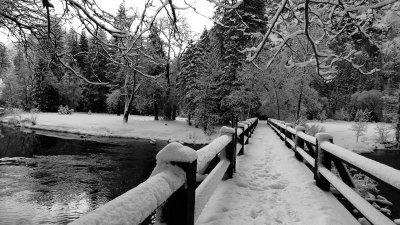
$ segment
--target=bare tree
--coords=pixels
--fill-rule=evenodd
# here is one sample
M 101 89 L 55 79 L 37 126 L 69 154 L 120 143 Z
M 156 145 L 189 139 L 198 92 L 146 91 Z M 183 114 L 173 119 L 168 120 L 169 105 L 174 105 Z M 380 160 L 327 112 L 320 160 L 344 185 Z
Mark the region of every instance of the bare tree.
M 369 14 L 379 17 L 379 12 L 390 7 L 399 0 L 371 1 L 335 0 L 313 0 L 297 1 L 281 0 L 279 4 L 272 4 L 270 11 L 276 11 L 274 15 L 269 19 L 268 30 L 263 36 L 262 41 L 256 46 L 242 50 L 243 54 L 247 54 L 247 60 L 252 61 L 257 58 L 260 53 L 266 46 L 271 47 L 267 50 L 272 52 L 272 56 L 268 62 L 267 67 L 269 67 L 279 53 L 284 49 L 291 49 L 290 41 L 300 36 L 305 36 L 312 50 L 312 55 L 305 60 L 297 61 L 292 60 L 290 63 L 294 66 L 304 67 L 308 65 L 314 65 L 318 75 L 325 79 L 332 79 L 337 71 L 335 66 L 335 62 L 344 60 L 348 62 L 361 73 L 366 74 L 378 71 L 378 69 L 374 69 L 367 71 L 363 65 L 355 63 L 354 57 L 358 52 L 350 47 L 344 55 L 336 55 L 329 47 L 333 40 L 340 35 L 345 34 L 349 35 L 358 34 L 374 45 L 374 40 L 371 34 L 370 26 L 373 21 L 369 20 L 365 20 L 363 15 Z M 299 28 L 295 30 L 289 30 L 294 26 Z

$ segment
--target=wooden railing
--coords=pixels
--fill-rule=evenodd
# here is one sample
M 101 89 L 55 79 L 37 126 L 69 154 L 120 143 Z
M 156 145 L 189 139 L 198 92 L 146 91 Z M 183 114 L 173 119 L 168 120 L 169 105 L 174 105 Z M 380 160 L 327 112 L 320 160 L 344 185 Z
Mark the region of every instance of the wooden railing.
M 231 179 L 236 169 L 236 156 L 239 154 L 244 154 L 244 145 L 247 144 L 258 123 L 258 119 L 254 118 L 237 124 L 234 128 L 226 127 L 222 127 L 220 131 L 220 136 L 204 147 L 197 151 L 175 142 L 169 144 L 160 151 L 156 156 L 157 164 L 151 175 L 146 181 L 106 204 L 74 221 L 69 224 L 139 224 L 146 220 L 153 220 L 150 218 L 156 210 L 156 216 L 159 221 L 167 224 L 180 225 L 193 225 L 201 213 L 205 205 L 224 175 Z M 203 175 L 204 171 L 208 170 L 209 165 L 212 160 L 219 157 L 219 162 L 211 171 L 207 176 Z M 205 177 L 196 189 L 198 182 L 195 181 Z
M 317 186 L 326 191 L 329 191 L 331 185 L 338 191 L 362 214 L 373 224 L 380 225 L 394 225 L 395 223 L 388 218 L 361 196 L 354 190 L 355 186 L 344 164 L 354 168 L 372 178 L 387 183 L 400 191 L 400 170 L 396 169 L 359 155 L 337 145 L 333 144 L 333 137 L 327 133 L 317 133 L 315 137 L 305 134 L 305 128 L 300 126 L 293 128 L 292 124 L 273 119 L 268 119 L 268 123 L 284 142 L 286 146 L 294 151 L 296 158 L 307 163 L 314 173 L 314 177 Z M 331 172 L 332 162 L 339 173 L 339 177 Z

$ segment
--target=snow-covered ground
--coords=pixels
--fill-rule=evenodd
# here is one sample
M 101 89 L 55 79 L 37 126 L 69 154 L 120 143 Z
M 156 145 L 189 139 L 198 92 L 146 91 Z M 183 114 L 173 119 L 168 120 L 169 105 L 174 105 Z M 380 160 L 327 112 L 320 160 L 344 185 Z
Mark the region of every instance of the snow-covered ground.
M 234 177 L 221 183 L 205 207 L 196 224 L 201 225 L 222 225 L 265 224 L 274 225 L 278 224 L 293 225 L 346 225 L 359 224 L 353 217 L 335 198 L 331 193 L 320 190 L 315 184 L 312 172 L 302 163 L 295 159 L 293 151 L 289 150 L 273 131 L 263 122 L 257 128 L 248 145 L 246 145 L 245 155 L 238 157 L 237 172 Z
M 309 122 L 308 125 L 317 124 L 325 127 L 325 131 L 333 136 L 334 143 L 340 146 L 355 152 L 360 153 L 372 152 L 376 148 L 382 149 L 385 147 L 381 144 L 379 144 L 378 137 L 375 128 L 379 123 L 374 123 L 368 123 L 367 127 L 367 131 L 365 135 L 359 137 L 359 141 L 357 143 L 357 139 L 355 133 L 351 128 L 353 122 L 341 121 L 328 121 L 323 123 L 317 122 Z M 393 129 L 389 135 L 389 141 L 393 141 L 394 134 Z M 391 124 L 380 123 L 386 126 L 391 126 Z
M 38 113 L 35 127 L 29 123 L 25 123 L 24 126 L 39 129 L 51 131 L 65 132 L 86 135 L 94 135 L 112 137 L 143 138 L 178 141 L 188 143 L 197 143 L 199 144 L 208 143 L 219 135 L 216 133 L 210 136 L 205 135 L 201 129 L 193 126 L 188 126 L 184 118 L 179 118 L 175 121 L 166 121 L 160 120 L 155 122 L 152 116 L 140 116 L 130 115 L 128 122 L 126 124 L 122 122 L 122 116 L 107 114 L 96 114 L 94 113 L 90 115 L 83 113 L 74 113 L 71 115 L 62 115 L 55 113 Z M 23 113 L 20 119 L 30 118 L 31 114 L 27 113 Z M 6 121 L 11 117 L 7 117 L 2 120 Z

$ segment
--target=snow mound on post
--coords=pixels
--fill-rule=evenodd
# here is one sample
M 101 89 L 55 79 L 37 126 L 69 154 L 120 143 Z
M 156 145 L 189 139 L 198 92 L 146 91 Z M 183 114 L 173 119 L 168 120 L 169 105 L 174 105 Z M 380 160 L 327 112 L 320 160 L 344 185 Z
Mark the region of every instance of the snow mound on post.
M 331 135 L 327 133 L 317 133 L 315 136 L 316 138 L 319 142 L 324 141 L 331 140 L 333 139 L 332 135 Z
M 245 124 L 241 122 L 237 124 L 238 127 L 246 129 L 248 126 Z
M 224 126 L 220 129 L 220 136 L 224 135 L 228 135 L 233 134 L 235 133 L 235 129 L 230 127 Z
M 160 164 L 166 162 L 192 162 L 196 160 L 197 156 L 196 151 L 189 147 L 188 147 L 176 142 L 173 142 L 164 147 L 156 156 L 157 164 Z

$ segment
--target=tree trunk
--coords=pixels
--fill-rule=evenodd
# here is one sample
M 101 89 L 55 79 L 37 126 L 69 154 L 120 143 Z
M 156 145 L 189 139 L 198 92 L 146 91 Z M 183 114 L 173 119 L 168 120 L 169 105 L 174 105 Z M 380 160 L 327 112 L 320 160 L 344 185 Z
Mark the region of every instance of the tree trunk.
M 400 146 L 400 93 L 399 95 L 399 104 L 397 114 L 398 118 L 396 126 L 396 144 L 398 149 Z
M 276 88 L 274 88 L 274 90 L 276 98 L 277 110 L 277 115 L 279 121 L 280 119 L 280 113 L 279 100 Z
M 296 123 L 299 119 L 300 115 L 300 111 L 302 99 L 303 89 L 303 81 L 302 79 L 300 89 L 300 93 L 298 101 L 297 109 L 296 118 Z
M 158 107 L 157 102 L 156 95 L 154 95 L 154 104 L 153 102 L 154 110 L 154 120 L 159 120 L 158 115 Z
M 176 113 L 177 109 L 175 101 L 174 101 L 172 105 L 172 118 L 170 119 L 175 120 L 176 120 Z
M 133 101 L 135 96 L 135 92 L 137 91 L 138 87 L 136 87 L 136 71 L 134 71 L 134 75 L 132 91 L 131 95 L 127 95 L 129 94 L 129 90 L 127 81 L 129 81 L 128 77 L 125 81 L 126 81 L 125 86 L 126 95 L 125 96 L 125 100 L 124 111 L 123 122 L 126 123 L 128 122 L 128 118 L 131 110 L 132 104 Z

